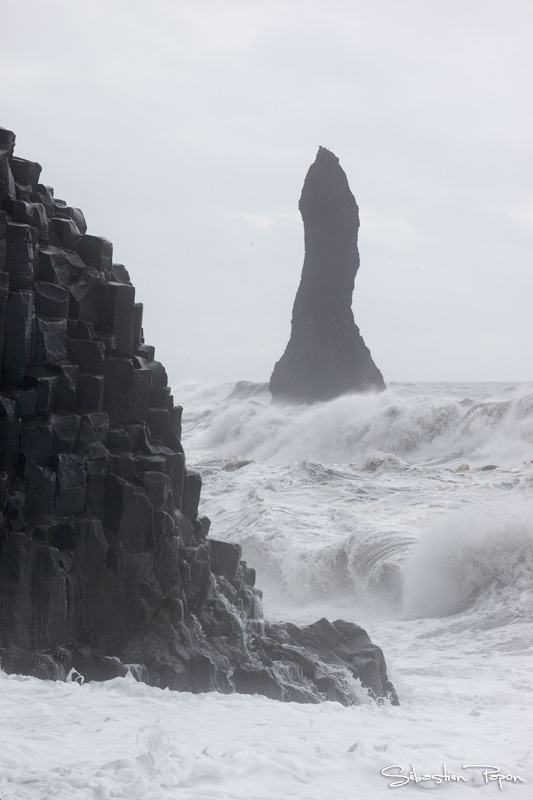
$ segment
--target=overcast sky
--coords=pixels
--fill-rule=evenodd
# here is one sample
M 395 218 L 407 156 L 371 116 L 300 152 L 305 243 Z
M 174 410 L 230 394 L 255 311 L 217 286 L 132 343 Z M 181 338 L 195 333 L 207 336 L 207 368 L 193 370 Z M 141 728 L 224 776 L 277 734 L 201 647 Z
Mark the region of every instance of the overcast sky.
M 354 293 L 354 317 L 386 381 L 533 381 L 533 102 L 533 0 L 65 0 L 0 0 L 0 125 L 17 133 L 16 155 L 42 163 L 42 181 L 54 187 L 56 196 L 83 209 L 91 232 L 114 242 L 115 261 L 126 264 L 144 307 L 144 334 L 168 369 L 170 380 L 267 380 L 289 337 L 292 304 L 303 264 L 303 227 L 297 205 L 306 173 L 321 144 L 339 156 L 360 209 L 360 267 Z

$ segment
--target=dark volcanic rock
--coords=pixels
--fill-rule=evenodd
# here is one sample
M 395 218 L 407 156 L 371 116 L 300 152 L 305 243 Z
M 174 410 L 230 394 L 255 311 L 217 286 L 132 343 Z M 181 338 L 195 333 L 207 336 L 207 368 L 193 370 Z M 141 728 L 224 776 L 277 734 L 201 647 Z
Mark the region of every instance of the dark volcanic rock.
M 351 307 L 355 276 L 359 267 L 357 239 L 359 224 L 358 207 L 338 158 L 325 148 L 320 147 L 315 161 L 308 171 L 299 204 L 304 224 L 305 256 L 301 279 L 293 307 L 291 336 L 284 354 L 276 364 L 270 380 L 270 390 L 275 399 L 306 403 L 328 400 L 349 392 L 386 389 L 384 380 L 363 340 L 355 323 Z
M 181 441 L 181 406 L 174 406 L 164 366 L 155 360 L 155 349 L 143 342 L 142 311 L 124 266 L 112 264 L 112 245 L 108 240 L 87 234 L 82 212 L 54 198 L 53 189 L 37 183 L 40 165 L 12 157 L 14 135 L 0 128 L 0 174 L 9 211 L 0 213 L 0 257 L 7 266 L 0 274 L 0 656 L 2 668 L 50 679 L 64 679 L 72 668 L 89 680 L 102 680 L 132 672 L 137 678 L 158 686 L 192 691 L 257 692 L 277 699 L 309 702 L 332 698 L 347 704 L 357 702 L 356 677 L 374 697 L 396 699 L 380 649 L 371 643 L 365 631 L 349 623 L 320 621 L 313 626 L 267 625 L 261 618 L 261 592 L 255 588 L 255 571 L 241 560 L 241 546 L 209 538 L 210 521 L 199 513 L 202 481 L 199 473 L 187 467 Z

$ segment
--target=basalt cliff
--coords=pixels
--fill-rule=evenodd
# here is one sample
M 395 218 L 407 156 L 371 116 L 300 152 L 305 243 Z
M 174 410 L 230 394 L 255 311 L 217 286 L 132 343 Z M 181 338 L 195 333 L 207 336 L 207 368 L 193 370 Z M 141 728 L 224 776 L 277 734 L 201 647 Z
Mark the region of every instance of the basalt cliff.
M 306 403 L 329 400 L 346 393 L 385 389 L 385 383 L 355 323 L 351 306 L 355 277 L 360 264 L 357 241 L 359 225 L 358 207 L 338 158 L 326 148 L 321 147 L 306 176 L 299 204 L 304 226 L 305 255 L 300 284 L 294 301 L 290 339 L 282 357 L 275 365 L 270 381 L 270 389 L 274 399 Z
M 105 238 L 88 234 L 83 212 L 55 197 L 52 189 L 40 183 L 40 165 L 14 156 L 15 134 L 0 128 L 0 657 L 3 670 L 56 679 L 79 674 L 87 680 L 102 680 L 131 672 L 152 685 L 180 690 L 260 693 L 277 699 L 307 702 L 335 699 L 347 704 L 356 702 L 355 678 L 376 697 L 397 700 L 380 650 L 356 624 L 321 620 L 306 627 L 265 622 L 253 569 L 241 560 L 241 547 L 209 536 L 210 520 L 198 513 L 202 477 L 187 466 L 181 442 L 181 407 L 174 404 L 165 369 L 143 337 L 142 310 L 125 266 L 113 263 L 112 244 Z

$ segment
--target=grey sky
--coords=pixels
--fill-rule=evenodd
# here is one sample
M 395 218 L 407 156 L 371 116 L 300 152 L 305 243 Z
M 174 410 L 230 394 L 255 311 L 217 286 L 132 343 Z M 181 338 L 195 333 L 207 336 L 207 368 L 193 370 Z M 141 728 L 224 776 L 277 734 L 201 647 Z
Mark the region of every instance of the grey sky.
M 41 161 L 43 182 L 53 185 L 57 196 L 83 209 L 91 232 L 113 240 L 116 260 L 127 265 L 143 306 L 145 335 L 167 367 L 172 383 L 183 378 L 267 380 L 288 339 L 291 311 L 303 260 L 303 229 L 297 206 L 306 172 L 321 144 L 338 154 L 360 208 L 360 268 L 355 288 L 354 316 L 385 380 L 533 380 L 533 197 L 532 152 L 533 2 L 529 0 L 203 0 L 0 0 L 0 124 L 17 132 L 17 155 Z

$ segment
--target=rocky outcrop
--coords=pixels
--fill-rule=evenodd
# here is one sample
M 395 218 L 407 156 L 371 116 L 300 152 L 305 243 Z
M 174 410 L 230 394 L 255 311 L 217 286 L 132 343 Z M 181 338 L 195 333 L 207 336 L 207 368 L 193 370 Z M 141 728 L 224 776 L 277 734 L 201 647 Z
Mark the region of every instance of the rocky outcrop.
M 357 239 L 359 224 L 358 207 L 338 158 L 327 149 L 320 147 L 316 159 L 307 173 L 299 204 L 304 224 L 305 256 L 301 279 L 294 303 L 290 339 L 284 354 L 276 364 L 270 380 L 270 389 L 274 399 L 306 403 L 329 400 L 346 393 L 385 389 L 384 380 L 363 340 L 355 323 L 351 307 L 355 276 L 359 267 Z
M 359 678 L 376 697 L 396 697 L 386 674 L 382 653 L 357 626 L 323 620 L 306 628 L 267 624 L 261 617 L 261 593 L 254 586 L 256 573 L 242 561 L 240 546 L 208 537 L 210 521 L 198 513 L 202 477 L 187 466 L 181 442 L 181 407 L 174 404 L 165 369 L 143 337 L 141 308 L 125 267 L 114 263 L 112 243 L 88 232 L 82 211 L 54 197 L 52 188 L 39 183 L 40 165 L 13 156 L 15 136 L 0 128 L 0 491 L 0 656 L 3 669 L 61 680 L 75 670 L 88 679 L 104 679 L 131 672 L 155 686 L 194 691 L 257 692 L 281 699 L 312 701 L 329 698 L 352 704 L 355 699 L 353 677 Z

